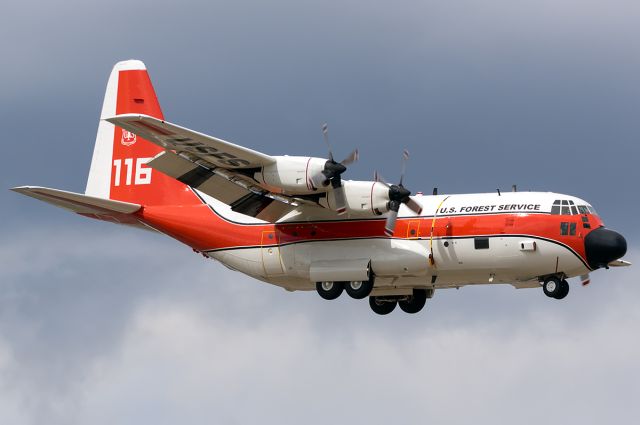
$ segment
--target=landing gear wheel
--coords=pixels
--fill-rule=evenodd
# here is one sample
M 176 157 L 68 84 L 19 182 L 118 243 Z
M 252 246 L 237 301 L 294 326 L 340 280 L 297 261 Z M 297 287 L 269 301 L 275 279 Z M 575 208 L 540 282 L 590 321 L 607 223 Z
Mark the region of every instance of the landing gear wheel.
M 383 299 L 382 297 L 370 296 L 369 299 L 369 303 L 372 310 L 376 313 L 380 315 L 385 315 L 391 313 L 395 308 L 397 304 L 397 300 L 387 299 Z
M 569 284 L 566 280 L 562 280 L 561 283 L 560 288 L 560 292 L 553 298 L 555 298 L 559 300 L 564 298 L 568 295 L 569 291 Z
M 375 279 L 371 278 L 367 281 L 357 281 L 345 282 L 345 290 L 349 296 L 355 299 L 362 299 L 368 296 L 371 292 L 373 288 Z
M 412 294 L 408 299 L 399 301 L 398 303 L 400 307 L 404 312 L 412 314 L 416 313 L 422 310 L 426 302 L 427 298 L 427 291 L 423 289 L 414 289 Z
M 546 279 L 543 284 L 543 290 L 545 294 L 549 297 L 553 298 L 557 298 L 560 293 L 561 295 L 562 289 L 562 281 L 557 277 L 553 276 Z
M 333 300 L 339 297 L 342 293 L 344 289 L 344 282 L 330 282 L 327 281 L 323 282 L 316 282 L 316 289 L 319 295 L 324 299 L 329 300 Z

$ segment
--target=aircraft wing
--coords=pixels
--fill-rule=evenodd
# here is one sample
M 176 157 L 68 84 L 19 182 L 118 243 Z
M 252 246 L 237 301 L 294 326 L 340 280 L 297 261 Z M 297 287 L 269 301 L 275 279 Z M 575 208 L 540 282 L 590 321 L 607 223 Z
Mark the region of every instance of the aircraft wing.
M 146 165 L 230 206 L 233 211 L 271 222 L 276 221 L 302 204 L 317 206 L 317 203 L 304 199 L 273 193 L 263 188 L 251 177 L 264 166 L 276 162 L 275 158 L 241 146 L 145 115 L 135 114 L 122 114 L 106 120 L 165 149 Z
M 273 222 L 292 211 L 301 204 L 310 202 L 305 200 L 273 193 L 258 186 L 254 180 L 236 170 L 217 167 L 205 161 L 199 160 L 194 161 L 193 157 L 183 154 L 179 155 L 166 149 L 145 165 L 161 172 L 230 206 L 233 211 L 261 219 L 266 221 Z
M 146 115 L 134 114 L 123 114 L 105 119 L 108 121 L 149 141 L 165 149 L 172 150 L 179 154 L 182 153 L 205 161 L 215 166 L 230 169 L 255 169 L 272 163 L 276 160 L 268 155 L 210 136 Z

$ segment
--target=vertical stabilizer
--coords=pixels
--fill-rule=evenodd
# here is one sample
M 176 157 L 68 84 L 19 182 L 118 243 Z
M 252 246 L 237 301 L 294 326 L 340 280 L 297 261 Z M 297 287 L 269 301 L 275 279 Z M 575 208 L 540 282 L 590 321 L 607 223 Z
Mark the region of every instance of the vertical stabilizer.
M 184 184 L 150 168 L 144 164 L 161 152 L 161 148 L 104 120 L 115 115 L 130 113 L 139 113 L 162 119 L 163 115 L 153 87 L 144 63 L 136 60 L 118 62 L 114 67 L 108 81 L 97 133 L 93 156 L 85 193 L 91 196 L 146 205 L 177 205 L 198 203 L 197 198 Z

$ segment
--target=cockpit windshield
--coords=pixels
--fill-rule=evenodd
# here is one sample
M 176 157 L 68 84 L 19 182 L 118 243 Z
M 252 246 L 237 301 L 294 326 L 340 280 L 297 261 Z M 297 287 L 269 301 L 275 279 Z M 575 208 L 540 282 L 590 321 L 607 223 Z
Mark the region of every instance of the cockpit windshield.
M 579 205 L 575 205 L 574 201 L 570 200 L 555 200 L 551 210 L 551 214 L 556 215 L 577 215 L 588 214 L 597 215 L 595 209 L 591 206 L 587 204 Z

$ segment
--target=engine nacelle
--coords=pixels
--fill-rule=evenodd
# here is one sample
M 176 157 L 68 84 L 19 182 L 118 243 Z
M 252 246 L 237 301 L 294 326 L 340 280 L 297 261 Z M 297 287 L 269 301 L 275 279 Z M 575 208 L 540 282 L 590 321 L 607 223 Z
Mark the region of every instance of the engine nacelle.
M 299 195 L 315 193 L 327 191 L 330 186 L 317 188 L 315 191 L 310 182 L 311 177 L 322 172 L 327 160 L 322 158 L 291 156 L 275 156 L 276 162 L 263 168 L 260 172 L 255 173 L 254 179 L 268 187 L 272 192 L 293 195 Z
M 371 181 L 344 181 L 343 179 L 342 184 L 345 194 L 347 211 L 349 214 L 364 215 L 380 215 L 388 211 L 389 193 L 389 188 L 382 183 Z M 320 204 L 329 209 L 336 210 L 335 205 L 336 205 L 333 188 L 329 186 L 326 196 L 320 199 Z

